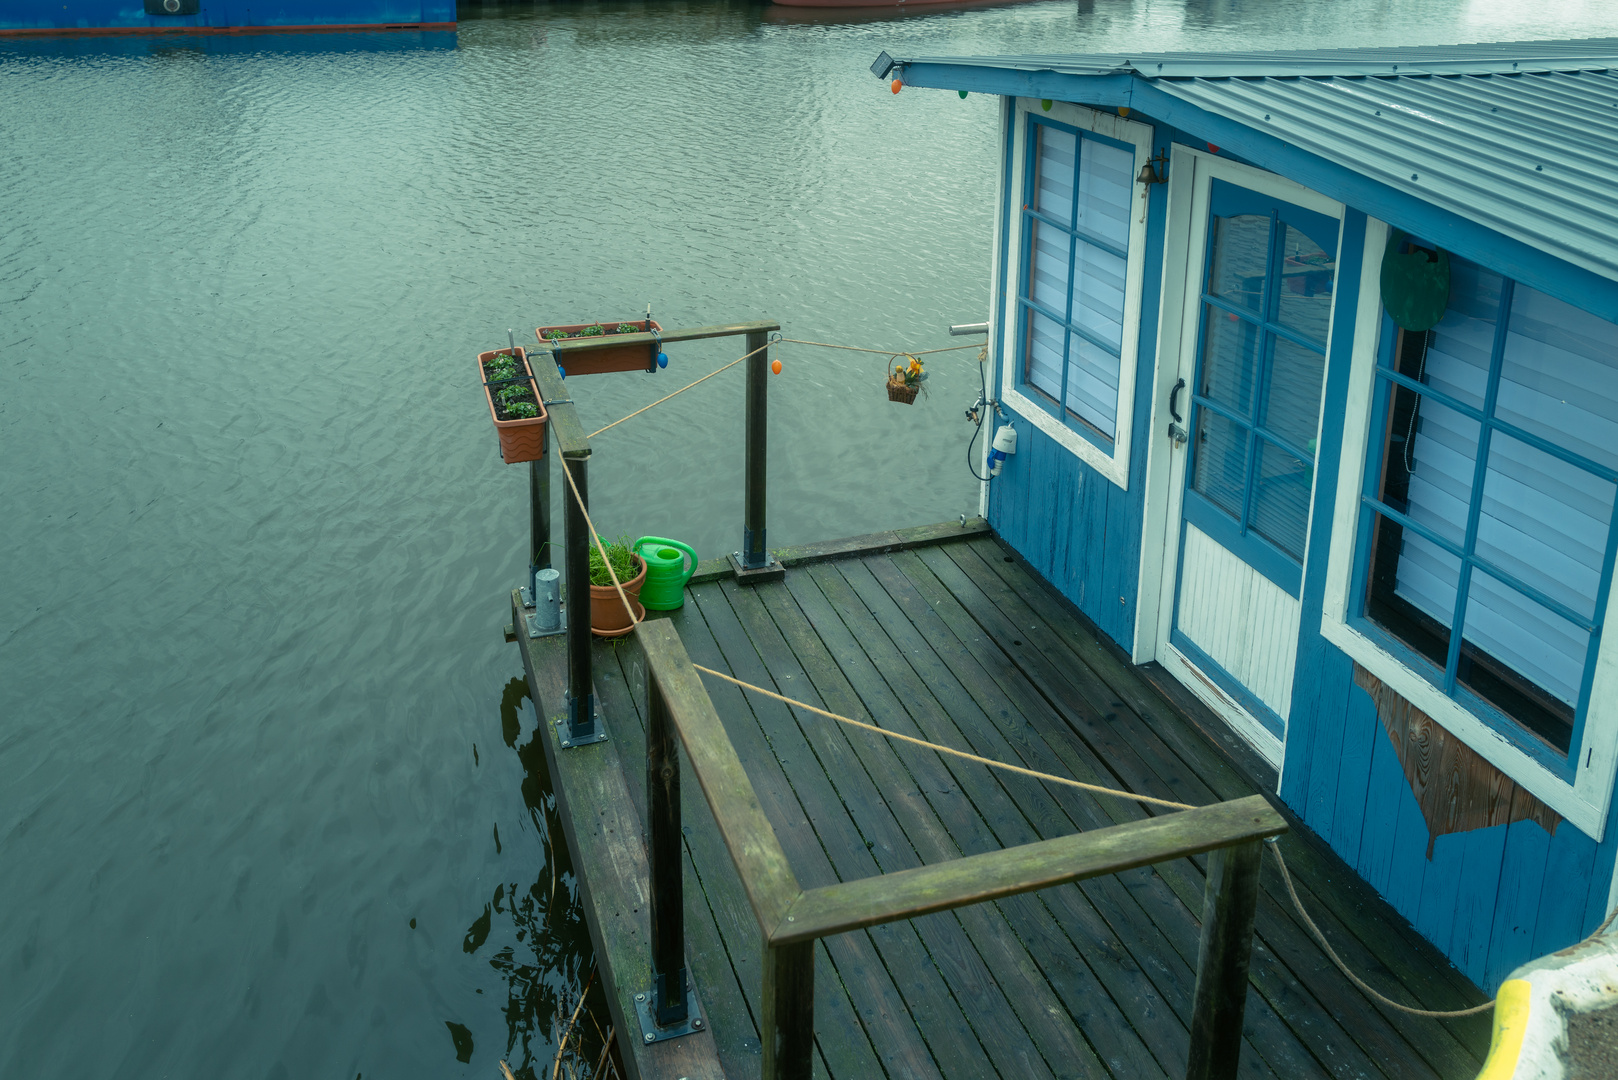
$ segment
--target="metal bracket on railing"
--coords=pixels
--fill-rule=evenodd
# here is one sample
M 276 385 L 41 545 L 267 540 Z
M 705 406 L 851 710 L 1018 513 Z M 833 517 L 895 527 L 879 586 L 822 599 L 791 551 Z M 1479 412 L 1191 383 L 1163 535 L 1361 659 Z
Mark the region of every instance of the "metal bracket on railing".
M 674 1019 L 662 1026 L 658 1025 L 653 1012 L 657 991 L 655 984 L 651 991 L 635 993 L 635 1006 L 644 1044 L 650 1044 L 700 1032 L 705 1026 L 695 991 L 686 978 L 684 1009 L 679 1019 Z

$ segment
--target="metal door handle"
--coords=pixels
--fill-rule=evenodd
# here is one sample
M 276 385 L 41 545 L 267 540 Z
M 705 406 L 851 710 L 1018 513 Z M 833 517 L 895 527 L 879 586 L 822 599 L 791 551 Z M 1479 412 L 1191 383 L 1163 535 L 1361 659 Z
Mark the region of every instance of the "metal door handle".
M 1185 381 L 1182 377 L 1176 383 L 1171 392 L 1169 407 L 1172 421 L 1168 428 L 1168 435 L 1176 445 L 1184 445 L 1188 440 L 1188 433 L 1182 425 L 1183 418 L 1178 411 L 1177 405 L 1178 393 L 1187 386 Z

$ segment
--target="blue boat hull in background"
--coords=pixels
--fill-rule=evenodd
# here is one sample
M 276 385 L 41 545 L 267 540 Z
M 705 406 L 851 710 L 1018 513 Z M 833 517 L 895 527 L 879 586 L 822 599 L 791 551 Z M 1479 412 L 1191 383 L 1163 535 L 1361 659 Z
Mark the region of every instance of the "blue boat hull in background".
M 192 34 L 270 32 L 291 30 L 360 29 L 454 29 L 456 17 L 455 0 L 0 0 L 0 35 L 103 34 L 113 33 L 156 34 L 169 33 Z

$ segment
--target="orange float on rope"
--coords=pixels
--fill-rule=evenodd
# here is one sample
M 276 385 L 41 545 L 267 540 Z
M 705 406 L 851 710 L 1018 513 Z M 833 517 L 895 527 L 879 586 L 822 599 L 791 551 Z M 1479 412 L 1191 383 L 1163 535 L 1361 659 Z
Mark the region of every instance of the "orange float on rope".
M 782 365 L 781 360 L 777 359 L 772 361 L 771 366 L 772 373 L 779 375 L 782 371 Z
M 899 93 L 903 86 L 902 80 L 899 78 L 892 79 L 891 87 L 892 93 L 895 94 Z

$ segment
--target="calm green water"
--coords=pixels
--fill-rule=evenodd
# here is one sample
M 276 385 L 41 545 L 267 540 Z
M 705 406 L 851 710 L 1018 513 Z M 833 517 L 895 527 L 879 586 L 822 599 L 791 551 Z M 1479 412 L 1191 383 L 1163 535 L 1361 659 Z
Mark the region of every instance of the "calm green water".
M 502 466 L 473 377 L 472 354 L 543 322 L 633 316 L 650 303 L 665 326 L 772 317 L 793 337 L 910 349 L 944 346 L 947 323 L 985 319 L 995 157 L 993 101 L 914 91 L 894 97 L 865 70 L 877 52 L 961 53 L 1292 46 L 1618 34 L 1610 4 L 1533 0 L 1095 0 L 916 15 L 803 18 L 766 7 L 722 2 L 467 8 L 452 50 L 348 38 L 203 43 L 0 43 L 0 1077 L 495 1077 L 498 1057 L 548 1076 L 556 1010 L 570 1009 L 591 964 L 564 851 L 559 857 L 517 656 L 498 634 L 525 562 L 525 471 Z M 973 352 L 934 362 L 930 397 L 907 409 L 884 400 L 880 358 L 787 347 L 772 387 L 771 543 L 791 544 L 949 518 L 976 508 L 960 411 L 977 390 Z M 605 532 L 683 537 L 711 556 L 740 542 L 741 369 L 600 438 L 592 471 L 594 514 Z M 597 427 L 741 353 L 727 342 L 672 348 L 669 372 L 577 381 L 585 421 Z

